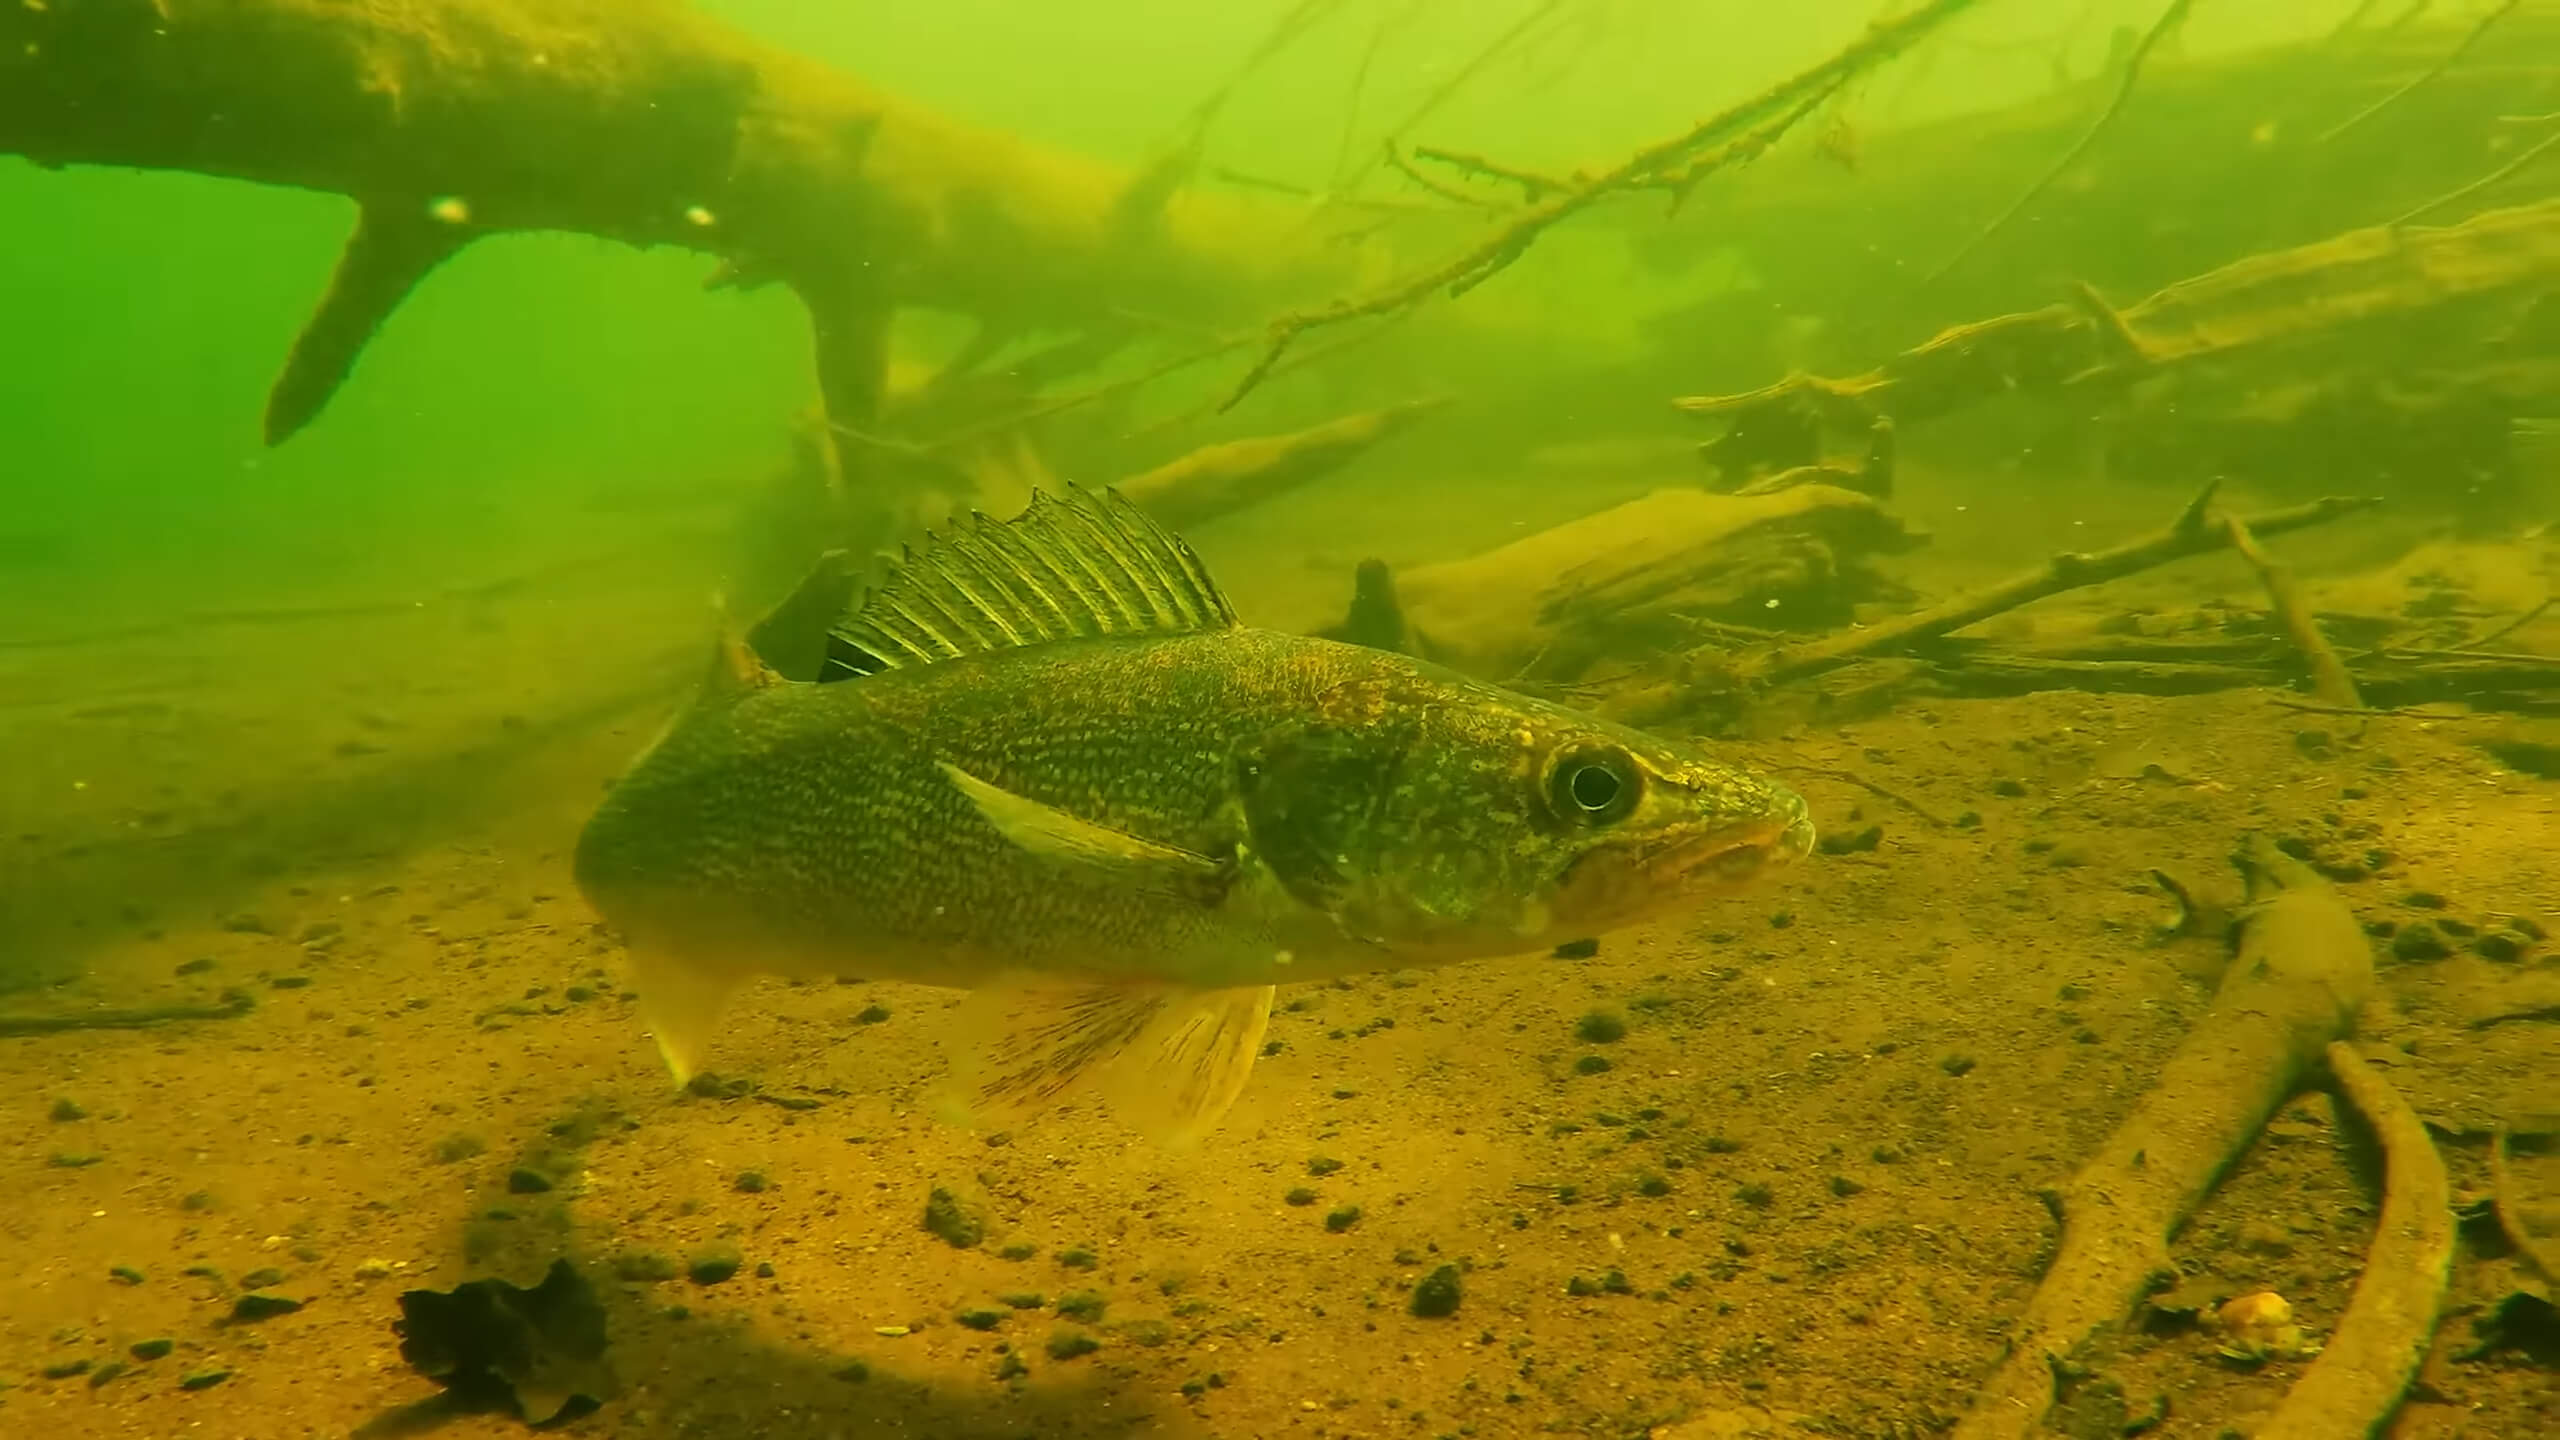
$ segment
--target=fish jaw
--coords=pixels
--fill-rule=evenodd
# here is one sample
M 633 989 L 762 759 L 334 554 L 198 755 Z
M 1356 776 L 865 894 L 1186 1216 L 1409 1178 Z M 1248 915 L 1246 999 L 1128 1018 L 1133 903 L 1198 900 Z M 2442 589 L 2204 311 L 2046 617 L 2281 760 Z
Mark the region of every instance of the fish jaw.
M 1565 878 L 1551 910 L 1552 919 L 1566 929 L 1592 933 L 1641 920 L 1704 898 L 1738 892 L 1772 871 L 1804 859 L 1814 848 L 1817 833 L 1802 798 L 1781 787 L 1765 785 L 1766 804 L 1739 821 L 1722 808 L 1706 808 L 1694 818 L 1658 825 L 1624 845 L 1599 846 L 1579 859 Z
M 1769 869 L 1793 864 L 1810 854 L 1816 842 L 1816 831 L 1803 800 L 1789 792 L 1780 792 L 1781 806 L 1771 814 L 1738 824 L 1704 826 L 1692 836 L 1675 837 L 1642 865 L 1649 884 L 1681 895 L 1726 893 L 1748 884 Z

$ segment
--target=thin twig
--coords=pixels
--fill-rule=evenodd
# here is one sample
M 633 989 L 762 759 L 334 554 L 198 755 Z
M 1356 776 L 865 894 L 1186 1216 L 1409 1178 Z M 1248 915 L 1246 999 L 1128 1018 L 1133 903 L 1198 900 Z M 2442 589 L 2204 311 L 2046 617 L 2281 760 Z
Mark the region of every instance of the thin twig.
M 2395 227 L 2411 224 L 2420 218 L 2498 184 L 2519 172 L 2560 143 L 2560 131 L 2555 131 L 2496 169 L 2478 179 L 2414 208 L 2388 223 Z
M 2464 38 L 2436 63 L 2398 88 L 2318 137 L 2314 144 L 2326 144 L 2362 124 L 2444 73 L 2475 45 L 2489 30 L 2520 4 L 2522 0 L 2505 0 L 2500 6 L 2482 18 Z
M 2334 43 L 2361 27 L 2363 23 L 2380 4 L 2380 0 L 2360 0 L 2355 9 L 2333 29 L 2327 39 L 2328 43 Z
M 1943 278 L 2010 223 L 2059 178 L 2077 164 L 2125 108 L 2150 54 L 2165 36 L 2184 20 L 2193 0 L 2172 0 L 2137 44 L 2127 60 L 2116 91 L 2108 106 L 2060 159 L 2023 192 L 2009 206 L 1920 282 L 1924 288 Z
M 0 1036 L 30 1036 L 103 1029 L 137 1029 L 184 1021 L 232 1019 L 249 1014 L 255 1002 L 244 990 L 225 990 L 218 1005 L 174 1005 L 138 1008 L 105 1009 L 61 1015 L 0 1014 Z
M 2232 546 L 2256 572 L 2280 624 L 2311 669 L 2315 696 L 2325 703 L 2348 709 L 2361 708 L 2361 699 L 2351 675 L 2304 604 L 2289 572 L 2260 547 L 2245 521 L 2236 515 L 2226 515 L 2223 522 Z
M 1403 156 L 1393 140 L 1383 142 L 1386 162 L 1411 182 L 1433 194 L 1461 205 L 1476 208 L 1500 208 L 1482 196 L 1470 193 L 1422 172 Z
M 892 441 L 831 426 L 857 440 L 915 454 L 928 455 L 1139 389 L 1180 371 L 1219 358 L 1253 343 L 1259 337 L 1249 330 L 1217 339 L 1195 350 L 1186 351 L 1145 370 L 1050 399 L 920 442 Z
M 2179 559 L 2223 548 L 2230 542 L 2227 530 L 2207 521 L 2206 511 L 2219 483 L 2206 484 L 2168 528 L 2101 552 L 2060 554 L 2041 567 L 1979 590 L 1961 593 L 1935 605 L 1860 628 L 1837 632 L 1801 643 L 1773 647 L 1742 658 L 1735 669 L 1742 679 L 1775 684 L 1816 674 L 1869 654 L 1891 653 L 1938 638 L 2039 599 L 2130 575 Z M 2327 522 L 2379 502 L 2363 497 L 2332 497 L 2255 517 L 2250 523 L 2253 534 L 2274 534 Z
M 1612 169 L 1529 208 L 1484 241 L 1454 259 L 1362 300 L 1343 299 L 1314 310 L 1286 314 L 1271 324 L 1264 357 L 1243 376 L 1221 409 L 1231 409 L 1263 381 L 1296 339 L 1311 330 L 1411 306 L 1444 289 L 1454 298 L 1501 271 L 1524 253 L 1542 232 L 1614 191 L 1666 179 L 1683 189 L 1713 170 L 1757 157 L 1813 105 L 1836 91 L 1853 76 L 1905 50 L 1978 0 L 1934 0 L 1904 19 L 1872 26 L 1864 37 L 1825 62 L 1784 81 L 1676 137 L 1647 147 Z M 1784 112 L 1775 123 L 1761 123 L 1773 112 Z M 1715 152 L 1700 153 L 1720 140 L 1724 142 Z
M 1452 98 L 1488 66 L 1561 7 L 1563 0 L 1544 0 L 1537 6 L 1495 37 L 1490 43 L 1454 72 L 1416 107 L 1403 121 L 1389 132 L 1388 140 L 1400 150 L 1405 136 Z
M 1523 190 L 1523 202 L 1534 204 L 1548 195 L 1570 189 L 1573 181 L 1498 164 L 1482 156 L 1432 147 L 1416 147 L 1412 158 L 1445 165 L 1472 176 L 1517 185 Z
M 1937 827 L 1947 828 L 1953 823 L 1905 796 L 1850 771 L 1826 767 L 1800 764 L 1776 764 L 1770 767 L 1782 771 L 1813 775 L 1856 786 L 1905 809 Z
M 2503 719 L 2503 716 L 2425 710 L 2414 707 L 2365 708 L 2348 708 L 2275 698 L 2270 702 L 2279 708 L 2298 713 L 2341 716 L 2403 718 L 2433 721 L 2448 721 L 2478 719 Z
M 1335 160 L 1329 174 L 1327 191 L 1340 191 L 1348 177 L 1352 150 L 1366 93 L 1370 73 L 1395 17 L 1382 15 L 1372 30 L 1354 70 L 1343 127 L 1338 138 Z
M 2545 598 L 2516 618 L 2484 634 L 2466 642 L 2460 649 L 2474 651 L 2484 649 L 2493 643 L 2527 627 L 2550 609 L 2560 596 L 2546 596 Z

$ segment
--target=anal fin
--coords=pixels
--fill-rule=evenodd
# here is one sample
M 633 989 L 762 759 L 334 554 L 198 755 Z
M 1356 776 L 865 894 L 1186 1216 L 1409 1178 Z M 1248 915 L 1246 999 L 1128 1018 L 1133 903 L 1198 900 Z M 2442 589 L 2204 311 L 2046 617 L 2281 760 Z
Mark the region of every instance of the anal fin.
M 963 1123 L 991 1127 L 1026 1118 L 1074 1096 L 1098 1091 L 1116 1116 L 1160 1144 L 1179 1146 L 1197 1141 L 1221 1119 L 1240 1094 L 1262 1043 L 1273 993 L 1269 986 L 1208 990 L 1158 983 L 1085 983 L 1007 976 L 972 992 L 961 1008 L 946 1110 Z
M 1108 1102 L 1124 1122 L 1161 1145 L 1178 1149 L 1196 1144 L 1219 1122 L 1240 1096 L 1263 1043 L 1275 987 L 1264 986 L 1185 992 L 1165 1005 L 1137 1044 L 1102 1076 Z
M 677 1086 L 686 1085 L 701 1069 L 711 1035 L 726 1004 L 745 981 L 742 975 L 692 963 L 656 949 L 635 947 L 628 953 L 639 1012 Z

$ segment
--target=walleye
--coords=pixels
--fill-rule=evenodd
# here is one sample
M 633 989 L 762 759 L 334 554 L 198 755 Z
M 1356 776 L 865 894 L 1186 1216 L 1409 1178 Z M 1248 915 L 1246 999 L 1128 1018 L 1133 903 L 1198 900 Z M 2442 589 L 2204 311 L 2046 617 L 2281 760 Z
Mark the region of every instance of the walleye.
M 976 516 L 927 543 L 832 630 L 819 681 L 785 681 L 730 639 L 702 692 L 613 789 L 579 840 L 577 883 L 629 946 L 642 1014 L 679 1084 L 698 1067 L 722 1004 L 753 974 L 884 979 L 966 989 L 952 1079 L 966 1117 L 987 1124 L 1092 1088 L 1125 1120 L 1162 1140 L 1196 1137 L 1234 1102 L 1260 1049 L 1275 984 L 1521 953 L 1624 927 L 1807 853 L 1814 838 L 1803 801 L 1786 789 L 1685 747 L 1385 651 L 1242 626 L 1193 553 L 1113 491 L 1044 493 L 1009 523 Z

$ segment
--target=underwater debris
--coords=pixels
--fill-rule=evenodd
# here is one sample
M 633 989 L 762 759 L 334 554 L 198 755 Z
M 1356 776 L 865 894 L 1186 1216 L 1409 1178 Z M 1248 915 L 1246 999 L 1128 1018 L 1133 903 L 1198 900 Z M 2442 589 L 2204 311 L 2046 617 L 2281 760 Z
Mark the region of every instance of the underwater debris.
M 255 1000 L 247 991 L 226 988 L 216 1006 L 186 1005 L 95 1010 L 69 1015 L 37 1015 L 0 1013 L 0 1037 L 56 1034 L 83 1030 L 146 1028 L 185 1021 L 230 1019 L 244 1016 L 254 1008 Z
M 973 1249 L 983 1240 L 986 1228 L 984 1220 L 948 1188 L 937 1186 L 930 1191 L 923 1213 L 922 1228 L 957 1249 Z
M 528 1290 L 494 1278 L 471 1281 L 450 1291 L 412 1290 L 400 1296 L 401 1318 L 393 1324 L 405 1363 L 443 1386 L 452 1402 L 469 1410 L 511 1410 L 532 1425 L 544 1425 L 598 1408 L 614 1388 L 604 1359 L 607 1343 L 605 1312 L 578 1268 L 565 1258 L 554 1261 L 540 1284 Z
M 1459 1266 L 1444 1262 L 1414 1286 L 1408 1306 L 1410 1314 L 1425 1318 L 1444 1318 L 1455 1314 L 1462 1301 L 1462 1281 Z
M 1219 442 L 1200 447 L 1172 461 L 1119 482 L 1118 490 L 1160 523 L 1177 530 L 1258 505 L 1323 477 L 1443 407 L 1447 400 L 1435 398 L 1347 416 L 1289 434 Z
M 2059 1249 L 2023 1316 L 2008 1358 L 1982 1387 L 1954 1433 L 1958 1440 L 2020 1440 L 2039 1431 L 2058 1394 L 2055 1362 L 2130 1317 L 2154 1275 L 2172 1273 L 2167 1241 L 2279 1107 L 2317 1073 L 2331 1043 L 2348 1031 L 2374 982 L 2370 950 L 2357 919 L 2323 879 L 2263 836 L 2254 836 L 2234 858 L 2247 877 L 2252 908 L 2216 999 L 2131 1114 L 2049 1203 L 2063 1225 Z

